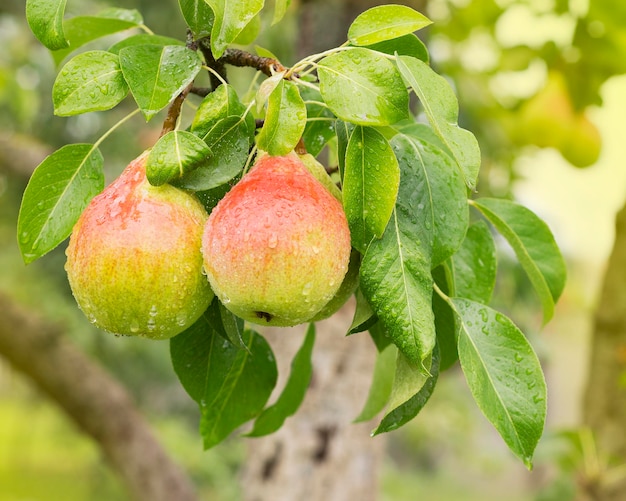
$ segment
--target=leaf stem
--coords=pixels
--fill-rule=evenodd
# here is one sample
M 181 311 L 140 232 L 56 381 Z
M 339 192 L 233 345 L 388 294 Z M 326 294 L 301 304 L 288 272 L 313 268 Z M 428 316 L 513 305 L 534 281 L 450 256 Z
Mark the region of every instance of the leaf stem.
M 150 35 L 154 35 L 154 32 L 144 24 L 140 24 L 142 25 L 137 26 L 148 34 Z
M 306 68 L 310 65 L 314 65 L 316 61 L 332 54 L 346 50 L 350 50 L 354 48 L 354 47 L 344 45 L 337 47 L 315 54 L 306 57 L 296 63 L 289 69 L 287 73 L 286 78 L 291 78 L 291 75 L 295 74 L 299 74 L 304 71 L 304 68 Z
M 135 115 L 139 113 L 140 109 L 138 108 L 133 111 L 121 119 L 115 124 L 106 131 L 94 144 L 92 150 L 97 149 L 102 142 L 114 131 Z
M 453 310 L 456 311 L 456 310 L 449 296 L 443 292 L 437 284 L 437 283 L 433 281 L 433 288 L 438 295 L 447 303 L 448 303 Z
M 310 88 L 319 92 L 319 87 L 314 84 L 298 78 L 293 78 L 292 81 L 298 85 Z
M 227 82 L 225 78 L 217 71 L 211 67 L 203 64 L 202 68 L 206 70 L 210 73 L 222 84 L 227 84 Z

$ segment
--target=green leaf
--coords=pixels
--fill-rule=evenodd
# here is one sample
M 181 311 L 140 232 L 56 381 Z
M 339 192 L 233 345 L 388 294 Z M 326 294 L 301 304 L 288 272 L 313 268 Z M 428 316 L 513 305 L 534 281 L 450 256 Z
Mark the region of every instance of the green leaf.
M 55 114 L 61 116 L 69 116 L 87 112 L 107 110 L 115 106 L 124 99 L 128 92 L 128 87 L 120 69 L 118 56 L 104 51 L 89 51 L 78 55 L 70 60 L 60 71 L 54 83 L 52 94 Z
M 18 219 L 18 242 L 25 263 L 30 263 L 47 253 L 69 236 L 74 225 L 93 197 L 104 189 L 103 160 L 101 153 L 92 144 L 71 144 L 61 148 L 46 158 L 35 170 L 24 192 Z
M 285 80 L 281 80 L 269 96 L 267 110 L 263 127 L 257 137 L 257 144 L 260 149 L 274 156 L 286 155 L 294 149 L 302 136 L 306 123 L 306 107 L 301 97 L 297 86 L 292 82 Z
M 60 64 L 70 53 L 78 49 L 87 43 L 102 37 L 130 29 L 139 26 L 142 22 L 140 17 L 136 11 L 129 11 L 125 9 L 116 9 L 113 11 L 106 11 L 94 16 L 78 16 L 65 20 L 64 25 L 65 34 L 69 43 L 69 47 L 55 51 L 52 55 L 56 64 Z
M 451 298 L 451 304 L 458 316 L 461 324 L 458 341 L 459 359 L 469 387 L 480 409 L 500 434 L 510 449 L 523 460 L 528 469 L 532 468 L 532 456 L 543 430 L 546 414 L 546 385 L 539 361 L 527 339 L 507 317 L 484 305 L 460 298 Z
M 256 92 L 254 100 L 256 105 L 256 111 L 259 115 L 264 111 L 264 107 L 270 96 L 276 88 L 284 79 L 285 71 L 282 71 L 273 75 L 262 82 Z
M 242 116 L 246 110 L 246 106 L 242 104 L 234 88 L 228 84 L 222 84 L 204 98 L 197 110 L 192 121 L 190 131 L 201 137 L 206 136 L 219 120 L 231 116 Z M 253 115 L 249 114 L 244 118 L 248 127 L 251 140 L 254 136 L 255 130 L 255 124 Z
M 451 151 L 455 161 L 463 174 L 467 185 L 472 188 L 475 186 L 481 160 L 479 147 L 476 138 L 470 131 L 460 128 L 457 123 L 458 117 L 458 102 L 454 93 L 448 82 L 425 63 L 418 59 L 406 56 L 398 56 L 396 59 L 398 67 L 402 75 L 413 89 L 420 100 L 430 123 L 437 134 Z
M 202 316 L 193 326 L 170 340 L 170 349 L 174 370 L 188 394 L 200 405 L 201 417 L 200 429 L 206 450 L 221 441 L 242 424 L 258 415 L 262 410 L 276 384 L 277 376 L 275 359 L 267 342 L 256 332 L 249 330 L 244 331 L 242 337 L 247 349 L 241 349 L 233 345 L 217 333 Z
M 65 48 L 69 46 L 64 33 L 63 26 L 63 20 L 66 4 L 66 0 L 26 0 L 26 18 L 30 28 L 34 35 L 44 46 L 53 51 Z
M 307 152 L 316 157 L 328 142 L 335 136 L 335 118 L 329 108 L 318 103 L 322 102 L 321 94 L 317 90 L 307 87 L 303 87 L 299 90 L 306 105 L 307 115 L 307 122 L 302 136 Z
M 474 201 L 473 205 L 489 220 L 508 242 L 514 250 L 519 261 L 529 278 L 542 303 L 545 323 L 553 316 L 555 302 L 560 296 L 565 285 L 567 272 L 565 263 L 548 225 L 538 217 L 529 209 L 508 200 L 488 198 L 482 198 Z
M 414 365 L 400 352 L 397 353 L 396 367 L 393 385 L 388 404 L 388 407 L 393 410 L 405 403 L 421 389 L 430 375 L 425 373 L 424 368 L 430 372 L 432 363 L 432 359 L 426 359 L 424 363 L 424 367 Z
M 233 42 L 234 44 L 241 45 L 248 45 L 255 41 L 261 29 L 261 19 L 259 13 L 252 18 L 244 28 L 237 36 Z
M 448 303 L 435 291 L 433 291 L 432 307 L 435 318 L 435 326 L 437 338 L 437 343 L 440 359 L 440 365 L 439 369 L 441 373 L 454 365 L 458 359 L 457 342 L 457 327 L 456 316 Z M 434 281 L 442 292 L 450 297 L 451 282 L 448 264 L 447 262 L 433 269 L 432 273 Z
M 275 4 L 273 17 L 272 21 L 272 25 L 276 24 L 281 21 L 291 3 L 291 0 L 275 0 L 274 4 Z
M 314 156 L 309 153 L 297 155 L 300 160 L 309 171 L 338 201 L 342 202 L 342 194 L 329 173 L 328 173 L 326 169 Z M 347 270 L 358 269 L 360 261 L 360 257 L 359 253 L 353 250 L 351 254 L 350 264 Z M 348 273 L 347 272 L 343 282 L 345 282 L 348 277 Z
M 352 322 L 347 333 L 349 335 L 367 330 L 378 321 L 377 317 L 369 304 L 365 298 L 359 287 L 355 292 L 356 304 Z
M 351 44 L 362 46 L 400 37 L 414 32 L 433 23 L 422 14 L 407 6 L 397 5 L 381 5 L 369 9 L 359 15 L 350 26 L 348 32 L 348 39 Z
M 431 266 L 435 266 L 449 258 L 460 246 L 464 238 L 469 222 L 469 213 L 466 190 L 463 178 L 452 160 L 444 151 L 429 143 L 414 137 L 398 134 L 392 139 L 391 144 L 402 170 L 407 172 L 411 171 L 414 179 L 414 196 L 418 216 L 422 222 L 420 237 L 426 245 L 430 245 L 431 259 Z
M 401 37 L 372 44 L 367 46 L 368 49 L 391 55 L 398 55 L 414 57 L 419 59 L 427 63 L 429 62 L 429 56 L 427 47 L 415 34 L 409 34 Z
M 218 300 L 217 302 L 220 314 L 222 326 L 227 337 L 233 345 L 243 349 L 247 349 L 243 340 L 244 326 L 244 321 L 231 312 Z
M 420 366 L 430 355 L 435 345 L 436 336 L 432 308 L 432 282 L 429 249 L 417 236 L 421 231 L 419 227 L 421 223 L 412 196 L 414 192 L 411 186 L 411 178 L 401 177 L 400 191 L 392 217 L 382 238 L 371 243 L 363 257 L 360 276 L 360 287 L 385 329 L 387 335 L 406 357 L 414 364 Z
M 343 183 L 345 168 L 346 153 L 349 140 L 355 127 L 353 124 L 340 120 L 336 120 L 335 125 L 335 129 L 337 137 L 337 146 L 338 166 L 341 182 Z
M 485 304 L 489 303 L 495 286 L 496 274 L 496 251 L 493 237 L 485 221 L 478 221 L 469 227 L 461 248 L 452 256 L 450 267 L 454 282 L 454 295 Z
M 206 0 L 206 2 L 211 8 L 215 16 L 211 33 L 211 49 L 214 57 L 217 59 L 222 56 L 228 45 L 234 42 L 237 37 L 244 29 L 256 14 L 260 12 L 264 5 L 264 0 Z
M 211 154 L 211 150 L 204 141 L 190 132 L 175 130 L 169 132 L 160 138 L 152 148 L 146 160 L 146 175 L 149 182 L 155 186 L 159 186 L 181 177 L 188 172 L 208 163 Z
M 139 45 L 127 47 L 121 50 L 119 54 L 121 69 L 135 100 L 147 121 L 172 101 L 188 84 L 192 82 L 201 68 L 201 62 L 196 52 L 191 51 L 185 47 L 176 45 L 165 46 L 151 45 Z
M 394 125 L 393 127 L 396 131 L 408 136 L 415 138 L 421 141 L 429 143 L 448 154 L 452 158 L 454 157 L 450 149 L 446 145 L 428 124 L 416 122 L 412 119 L 409 119 Z
M 212 329 L 220 335 L 226 340 L 230 341 L 232 345 L 240 349 L 247 349 L 243 339 L 244 324 L 243 320 L 237 317 L 224 307 L 216 296 L 205 312 L 204 317 Z
M 266 48 L 255 44 L 254 48 L 257 55 L 261 57 L 265 57 L 277 60 L 278 61 L 279 59 L 273 52 Z
M 266 408 L 257 418 L 251 431 L 247 436 L 256 437 L 270 434 L 278 430 L 287 418 L 294 415 L 304 399 L 305 395 L 310 383 L 313 370 L 311 357 L 315 340 L 315 324 L 310 324 L 303 343 L 291 362 L 291 371 L 287 382 L 277 401 L 272 405 Z
M 204 0 L 179 0 L 179 6 L 184 19 L 194 35 L 196 39 L 202 38 L 210 35 L 212 26 L 213 26 L 214 16 L 213 12 Z
M 129 9 L 113 7 L 109 7 L 99 12 L 97 16 L 98 17 L 106 19 L 114 19 L 126 21 L 133 23 L 138 26 L 143 24 L 143 18 L 141 14 L 138 10 L 134 9 Z
M 160 45 L 158 46 L 176 45 L 185 46 L 184 42 L 170 37 L 141 33 L 125 38 L 111 46 L 107 51 L 118 55 L 123 48 L 138 45 Z
M 386 331 L 381 322 L 376 322 L 370 326 L 368 330 L 371 338 L 375 345 L 378 352 L 382 351 L 393 342 L 391 340 L 387 335 Z
M 401 400 L 404 400 L 401 404 L 395 407 L 391 405 L 392 410 L 387 413 L 379 425 L 373 433 L 375 435 L 394 430 L 405 424 L 416 416 L 426 404 L 434 391 L 438 379 L 439 369 L 439 358 L 438 349 L 433 350 L 432 360 L 430 366 L 430 376 L 426 376 L 421 372 L 419 368 L 412 366 L 408 360 L 399 352 L 396 373 L 394 381 L 394 386 L 399 384 L 404 387 L 403 391 L 406 396 Z
M 215 124 L 206 134 L 201 137 L 209 147 L 212 153 L 207 164 L 201 168 L 188 173 L 173 183 L 180 187 L 197 191 L 211 190 L 229 181 L 239 174 L 245 165 L 248 156 L 250 143 L 247 125 L 240 116 L 230 116 L 218 120 Z
M 378 413 L 382 411 L 390 397 L 393 385 L 396 366 L 396 359 L 398 355 L 398 351 L 394 344 L 390 344 L 380 352 L 377 355 L 370 388 L 366 402 L 363 409 L 354 422 L 364 422 L 373 419 Z
M 343 181 L 343 204 L 350 228 L 353 247 L 363 253 L 372 239 L 381 237 L 391 216 L 396 200 L 400 178 L 400 172 L 394 152 L 385 138 L 373 128 L 358 126 L 352 131 L 347 147 L 345 161 L 345 169 Z
M 320 82 L 320 90 L 325 102 L 336 116 L 346 121 L 361 125 L 382 126 L 392 124 L 409 117 L 408 96 L 404 83 L 394 64 L 382 54 L 363 48 L 351 48 L 323 58 L 318 64 L 318 74 Z

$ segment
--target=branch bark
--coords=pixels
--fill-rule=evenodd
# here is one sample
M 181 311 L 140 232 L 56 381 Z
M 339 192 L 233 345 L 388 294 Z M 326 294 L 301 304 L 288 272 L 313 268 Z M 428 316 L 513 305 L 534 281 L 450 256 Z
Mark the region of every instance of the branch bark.
M 44 393 L 62 408 L 78 427 L 97 442 L 113 469 L 118 473 L 134 499 L 141 501 L 196 501 L 197 497 L 191 482 L 183 471 L 173 462 L 154 437 L 148 425 L 135 408 L 127 392 L 100 367 L 91 361 L 65 338 L 58 326 L 51 325 L 21 308 L 5 295 L 0 292 L 0 352 L 14 367 L 25 375 Z
M 626 286 L 624 280 L 626 276 L 626 206 L 617 214 L 614 246 L 609 259 L 594 321 L 589 376 L 584 405 L 584 422 L 594 431 L 599 451 L 607 453 L 622 464 L 626 464 L 626 437 L 624 430 L 626 419 L 626 387 L 623 382 L 626 371 Z M 602 478 L 594 479 L 601 485 L 591 485 L 596 501 L 618 501 L 626 499 L 626 477 L 613 484 L 605 486 Z
M 265 437 L 249 439 L 247 460 L 244 470 L 242 485 L 246 501 L 315 499 L 329 501 L 343 501 L 351 499 L 362 501 L 374 501 L 379 498 L 378 480 L 386 441 L 384 436 L 370 437 L 373 423 L 353 423 L 366 399 L 370 384 L 377 350 L 366 332 L 345 338 L 345 333 L 351 321 L 351 309 L 344 309 L 330 319 L 316 324 L 317 332 L 313 358 L 313 377 L 304 401 L 295 415 L 287 420 L 280 430 Z M 262 329 L 275 353 L 279 368 L 279 377 L 286 378 L 289 373 L 291 360 L 302 342 L 304 332 L 287 332 L 284 328 Z M 277 388 L 281 388 L 285 383 L 280 381 Z

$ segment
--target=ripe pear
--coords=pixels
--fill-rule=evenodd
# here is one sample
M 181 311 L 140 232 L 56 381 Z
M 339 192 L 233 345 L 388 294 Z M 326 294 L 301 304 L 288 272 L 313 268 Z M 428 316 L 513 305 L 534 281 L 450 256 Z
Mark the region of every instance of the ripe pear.
M 290 326 L 309 321 L 335 296 L 347 272 L 351 249 L 349 228 L 342 205 L 309 171 L 294 153 L 284 156 L 272 156 L 262 154 L 250 171 L 228 192 L 211 213 L 206 225 L 202 245 L 205 270 L 214 291 L 225 306 L 235 314 L 250 322 L 278 326 Z
M 348 300 L 355 292 L 359 284 L 359 276 L 361 260 L 361 256 L 359 252 L 353 249 L 350 257 L 348 270 L 339 289 L 333 297 L 315 316 L 310 319 L 311 322 L 317 322 L 328 318 L 335 314 Z
M 201 241 L 204 226 L 208 216 L 203 206 L 193 195 L 168 185 L 156 187 L 149 184 L 145 174 L 146 152 L 130 164 L 114 182 L 92 200 L 75 225 L 67 249 L 66 269 L 71 289 L 80 308 L 95 325 L 114 334 L 142 336 L 155 339 L 165 339 L 174 336 L 193 324 L 206 309 L 214 296 L 203 272 Z

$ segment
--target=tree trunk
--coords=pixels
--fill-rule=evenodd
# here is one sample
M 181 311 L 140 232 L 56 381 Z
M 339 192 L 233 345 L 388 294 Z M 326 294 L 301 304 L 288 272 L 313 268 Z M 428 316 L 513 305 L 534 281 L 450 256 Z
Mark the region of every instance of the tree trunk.
M 294 416 L 288 419 L 279 431 L 266 437 L 249 439 L 247 463 L 243 478 L 244 498 L 248 501 L 282 500 L 372 501 L 378 498 L 378 474 L 385 442 L 384 437 L 369 437 L 374 423 L 352 424 L 364 404 L 371 380 L 376 350 L 367 333 L 344 337 L 351 320 L 351 312 L 344 311 L 331 319 L 317 324 L 317 334 L 313 357 L 313 372 L 312 381 L 302 406 Z M 263 331 L 276 353 L 281 380 L 287 377 L 291 360 L 302 341 L 304 330 L 268 329 Z M 278 388 L 282 387 L 285 381 L 279 381 Z
M 18 370 L 30 378 L 35 385 L 61 407 L 80 428 L 97 442 L 112 467 L 118 473 L 134 499 L 150 501 L 195 501 L 197 497 L 190 481 L 184 473 L 169 457 L 156 440 L 145 421 L 138 413 L 125 389 L 65 339 L 60 330 L 19 307 L 6 296 L 0 293 L 0 353 Z
M 584 421 L 594 432 L 596 438 L 598 451 L 602 454 L 607 454 L 622 465 L 626 464 L 626 258 L 626 206 L 617 214 L 616 223 L 615 241 L 608 263 L 599 301 L 595 315 L 589 376 L 585 398 Z M 600 501 L 623 501 L 626 497 L 626 475 L 609 483 L 605 477 L 589 478 L 587 488 L 593 500 Z

